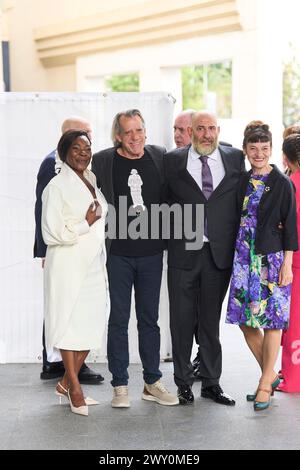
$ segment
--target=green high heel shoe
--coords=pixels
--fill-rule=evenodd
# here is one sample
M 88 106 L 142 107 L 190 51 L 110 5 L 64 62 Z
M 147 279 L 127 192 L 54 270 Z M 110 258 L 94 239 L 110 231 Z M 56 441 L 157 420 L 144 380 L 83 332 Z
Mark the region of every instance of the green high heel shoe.
M 275 395 L 274 394 L 274 392 L 280 383 L 281 383 L 279 377 L 277 376 L 274 381 L 273 381 L 271 385 L 272 389 L 271 396 Z M 257 391 L 253 394 L 247 394 L 246 396 L 246 400 L 250 402 L 254 402 L 256 398 L 257 392 Z
M 266 389 L 258 388 L 257 393 L 260 391 L 265 392 L 269 394 L 269 400 L 265 402 L 260 402 L 254 401 L 254 411 L 261 411 L 265 410 L 269 407 L 271 399 L 272 393 L 272 392 L 274 393 L 275 392 L 271 389 Z

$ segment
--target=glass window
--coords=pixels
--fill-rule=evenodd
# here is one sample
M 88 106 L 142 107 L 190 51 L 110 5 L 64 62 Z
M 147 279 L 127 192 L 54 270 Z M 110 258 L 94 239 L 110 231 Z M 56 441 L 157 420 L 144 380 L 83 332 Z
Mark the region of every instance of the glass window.
M 294 46 L 290 45 L 290 53 L 284 64 L 283 81 L 283 122 L 285 127 L 292 125 L 299 121 L 300 117 L 300 63 L 299 56 L 297 56 L 297 49 L 294 48 Z
M 232 61 L 225 61 L 221 63 L 217 63 L 188 66 L 182 68 L 182 87 L 183 109 L 206 109 L 217 114 L 219 118 L 231 118 L 232 114 Z
M 119 75 L 113 75 L 105 77 L 105 83 L 107 91 L 116 92 L 139 92 L 139 77 L 138 73 L 131 73 L 133 74 Z

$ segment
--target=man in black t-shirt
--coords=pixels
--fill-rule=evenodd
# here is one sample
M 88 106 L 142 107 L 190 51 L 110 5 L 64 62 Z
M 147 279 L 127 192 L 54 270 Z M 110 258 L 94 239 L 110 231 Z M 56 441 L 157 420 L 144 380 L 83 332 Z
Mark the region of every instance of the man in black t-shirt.
M 111 310 L 108 327 L 108 361 L 109 369 L 112 374 L 113 398 L 111 403 L 113 408 L 128 408 L 130 404 L 128 392 L 128 367 L 129 363 L 128 326 L 130 314 L 132 288 L 134 287 L 140 357 L 143 367 L 144 388 L 141 399 L 156 402 L 163 405 L 175 405 L 179 403 L 178 398 L 167 391 L 160 380 L 162 375 L 159 369 L 160 353 L 160 331 L 157 323 L 162 272 L 162 260 L 164 245 L 161 236 L 151 238 L 151 208 L 163 202 L 164 175 L 163 160 L 165 149 L 152 145 L 145 146 L 146 133 L 144 120 L 139 110 L 134 109 L 116 114 L 113 122 L 112 133 L 114 147 L 101 151 L 93 156 L 92 169 L 97 178 L 97 182 L 108 202 L 114 209 L 116 216 L 116 236 L 107 240 L 108 256 L 107 266 L 111 301 Z M 138 237 L 132 236 L 131 228 L 136 226 L 143 221 L 148 223 L 148 234 Z

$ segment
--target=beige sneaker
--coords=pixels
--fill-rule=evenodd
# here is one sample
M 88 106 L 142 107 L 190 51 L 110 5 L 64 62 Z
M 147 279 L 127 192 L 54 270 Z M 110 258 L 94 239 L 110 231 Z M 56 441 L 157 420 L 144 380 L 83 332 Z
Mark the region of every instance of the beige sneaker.
M 111 406 L 115 408 L 129 408 L 130 406 L 130 402 L 128 394 L 128 386 L 116 386 L 118 387 L 114 387 L 113 394 L 113 398 L 111 402 Z
M 147 384 L 145 383 L 143 392 L 142 399 L 149 401 L 154 401 L 162 405 L 171 406 L 179 404 L 179 400 L 177 396 L 171 394 L 163 385 L 159 379 L 158 381 L 153 384 Z

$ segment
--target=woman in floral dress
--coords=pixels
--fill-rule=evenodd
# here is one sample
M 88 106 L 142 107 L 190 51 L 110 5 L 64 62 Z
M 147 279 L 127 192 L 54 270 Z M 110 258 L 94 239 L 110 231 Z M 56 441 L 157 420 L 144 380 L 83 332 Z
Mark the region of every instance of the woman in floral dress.
M 244 135 L 243 149 L 251 165 L 252 169 L 241 178 L 238 198 L 241 211 L 241 220 L 236 245 L 226 322 L 239 325 L 249 347 L 261 368 L 262 373 L 256 393 L 246 397 L 250 401 L 254 401 L 254 409 L 258 411 L 268 408 L 271 396 L 279 381 L 274 369 L 280 346 L 281 330 L 287 328 L 289 319 L 290 299 L 292 276 L 292 254 L 298 247 L 297 237 L 295 195 L 292 183 L 276 166 L 269 164 L 272 148 L 272 135 L 267 125 L 253 122 L 247 126 Z

